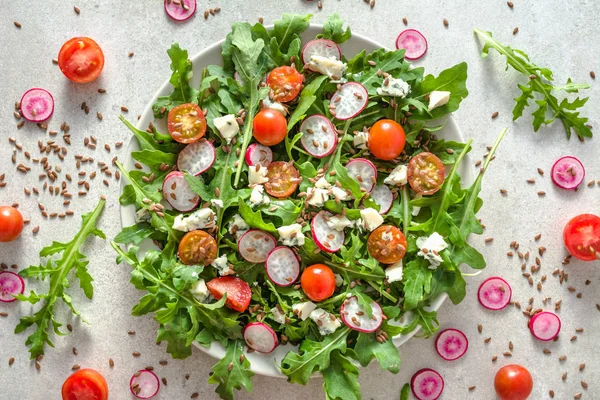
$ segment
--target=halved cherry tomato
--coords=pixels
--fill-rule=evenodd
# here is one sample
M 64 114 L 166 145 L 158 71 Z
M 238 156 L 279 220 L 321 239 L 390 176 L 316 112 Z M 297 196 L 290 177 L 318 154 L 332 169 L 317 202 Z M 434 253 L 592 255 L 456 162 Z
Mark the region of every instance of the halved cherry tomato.
M 188 103 L 177 106 L 170 110 L 168 117 L 168 130 L 173 139 L 178 142 L 187 144 L 195 142 L 202 138 L 206 132 L 206 120 L 204 114 L 198 105 L 192 103 Z
M 62 387 L 62 400 L 108 400 L 108 386 L 106 381 L 102 375 L 97 371 L 92 369 L 81 369 L 69 376 L 65 381 Z
M 198 264 L 206 266 L 213 262 L 217 255 L 217 245 L 215 239 L 205 231 L 201 230 L 195 230 L 185 234 L 179 244 L 178 251 L 182 263 L 188 265 L 194 265 Z
M 372 155 L 381 160 L 392 160 L 400 155 L 404 148 L 406 140 L 405 132 L 401 125 L 393 120 L 387 119 L 377 121 L 370 129 L 368 137 L 368 148 Z
M 104 55 L 101 48 L 93 39 L 86 37 L 74 37 L 63 44 L 58 55 L 58 65 L 63 74 L 70 80 L 77 83 L 87 83 L 96 79 L 100 74 L 104 65 Z
M 565 245 L 570 253 L 577 258 L 587 261 L 592 261 L 600 258 L 600 217 L 592 214 L 581 214 L 570 220 L 565 227 L 563 233 L 563 237 Z
M 323 264 L 315 264 L 306 268 L 303 272 L 301 278 L 301 287 L 308 298 L 313 301 L 319 302 L 331 297 L 335 290 L 335 277 L 332 270 L 327 266 Z
M 212 279 L 206 284 L 208 289 L 217 300 L 221 299 L 225 293 L 227 293 L 226 304 L 229 308 L 239 312 L 244 312 L 247 308 L 250 302 L 252 295 L 252 293 L 248 283 L 239 278 L 231 276 L 225 276 Z
M 286 198 L 295 192 L 299 184 L 299 172 L 294 166 L 289 163 L 283 161 L 271 162 L 267 168 L 267 174 L 268 182 L 264 184 L 265 189 L 269 195 L 279 198 Z
M 425 195 L 430 195 L 436 193 L 441 187 L 444 181 L 445 172 L 443 163 L 439 158 L 432 153 L 428 152 L 422 152 L 415 156 L 409 161 L 407 174 L 409 183 L 412 189 L 416 192 Z
M 510 364 L 503 367 L 496 373 L 494 381 L 494 386 L 497 394 L 501 400 L 526 400 L 532 392 L 533 382 L 531 375 L 527 369 L 519 365 Z
M 367 245 L 369 254 L 379 262 L 385 264 L 393 264 L 401 260 L 405 256 L 407 245 L 407 241 L 401 230 L 394 226 L 388 225 L 383 225 L 374 230 L 369 236 Z
M 269 108 L 261 110 L 254 118 L 253 123 L 253 136 L 258 142 L 266 146 L 273 146 L 283 141 L 287 134 L 287 122 L 284 116 L 279 112 Z
M 0 242 L 10 242 L 16 240 L 21 234 L 24 225 L 24 221 L 21 213 L 15 208 L 8 206 L 0 206 Z
M 301 91 L 304 78 L 294 67 L 286 66 L 281 66 L 272 70 L 269 74 L 266 81 L 271 90 L 270 96 L 272 100 L 279 102 L 288 102 L 294 100 Z

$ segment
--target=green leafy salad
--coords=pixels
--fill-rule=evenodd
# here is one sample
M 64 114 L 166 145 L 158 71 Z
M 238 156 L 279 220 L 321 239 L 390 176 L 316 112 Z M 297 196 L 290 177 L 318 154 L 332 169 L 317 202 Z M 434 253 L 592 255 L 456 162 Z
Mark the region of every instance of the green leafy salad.
M 444 292 L 455 305 L 465 297 L 466 284 L 458 265 L 465 264 L 477 270 L 486 267 L 482 255 L 467 243 L 468 234 L 484 231 L 475 214 L 483 206 L 479 195 L 482 177 L 500 141 L 501 135 L 471 186 L 463 189 L 459 169 L 471 145 L 443 139 L 441 132 L 448 117 L 467 95 L 467 64 L 460 63 L 433 76 L 405 61 L 405 51 L 381 49 L 344 56 L 337 45 L 351 38 L 351 31 L 336 14 L 330 17 L 314 40 L 303 40 L 300 35 L 309 27 L 310 15 L 285 14 L 269 30 L 261 24 L 235 23 L 222 45 L 222 64 L 204 68 L 199 85 L 191 85 L 193 67 L 187 52 L 175 44 L 170 49 L 172 94 L 158 98 L 153 107 L 155 119 L 167 118 L 168 134 L 159 132 L 152 123 L 145 132 L 122 120 L 135 136 L 140 148 L 131 154 L 139 168 L 128 172 L 118 164 L 128 182 L 120 199 L 122 205 L 135 205 L 137 224 L 124 228 L 112 244 L 120 261 L 132 266 L 131 283 L 144 294 L 132 311 L 135 316 L 152 313 L 159 324 L 157 341 L 168 342 L 167 350 L 175 359 L 191 356 L 193 341 L 205 347 L 217 342 L 226 348 L 226 356 L 215 365 L 209 380 L 223 399 L 233 399 L 235 389 L 252 390 L 252 369 L 247 353 L 264 353 L 270 364 L 283 343 L 295 345 L 277 366 L 291 383 L 305 384 L 316 371 L 322 374 L 327 399 L 361 399 L 357 363 L 365 367 L 375 358 L 382 368 L 396 374 L 402 364 L 392 338 L 419 329 L 422 336 L 431 336 L 439 327 L 436 315 L 428 306 Z M 150 239 L 156 245 L 149 251 L 140 250 Z

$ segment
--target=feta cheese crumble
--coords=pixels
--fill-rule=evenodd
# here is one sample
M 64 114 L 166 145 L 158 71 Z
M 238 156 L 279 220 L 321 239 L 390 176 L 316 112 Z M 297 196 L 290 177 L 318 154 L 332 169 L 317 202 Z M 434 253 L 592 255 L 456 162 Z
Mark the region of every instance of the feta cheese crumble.
M 323 336 L 333 333 L 336 329 L 342 326 L 335 316 L 322 309 L 318 308 L 310 313 L 310 318 L 317 324 L 319 329 L 319 333 Z
M 331 194 L 333 197 L 342 201 L 350 200 L 351 199 L 351 195 L 345 190 L 341 188 L 336 186 L 332 186 L 330 190 Z
M 361 209 L 360 212 L 361 218 L 363 221 L 364 228 L 368 230 L 368 231 L 372 231 L 378 227 L 383 223 L 384 219 L 379 213 L 379 212 L 372 208 Z
M 409 94 L 410 90 L 410 85 L 406 82 L 399 78 L 395 78 L 388 76 L 384 81 L 382 86 L 376 90 L 379 95 L 383 96 L 387 96 L 404 98 Z
M 303 246 L 305 242 L 305 235 L 301 231 L 302 227 L 299 223 L 295 223 L 287 226 L 282 226 L 277 229 L 280 238 L 279 238 L 283 245 L 288 246 Z
M 286 322 L 286 315 L 277 307 L 273 307 L 273 308 L 269 310 L 272 312 L 274 321 L 280 324 L 285 324 Z
M 430 269 L 435 269 L 443 262 L 443 258 L 438 254 L 449 246 L 448 245 L 440 234 L 435 232 L 428 237 L 419 237 L 416 242 L 417 246 L 420 250 L 416 255 L 421 256 L 428 260 L 430 264 Z
M 389 176 L 384 179 L 384 183 L 388 185 L 399 186 L 407 184 L 407 165 L 399 165 L 393 169 Z
M 402 260 L 401 260 L 396 263 L 388 267 L 385 271 L 386 278 L 388 282 L 389 283 L 398 282 L 396 281 L 401 281 L 403 276 L 403 267 Z
M 264 193 L 264 187 L 261 185 L 255 185 L 252 189 L 252 191 L 249 200 L 251 207 L 258 206 L 263 204 L 266 205 L 270 203 L 270 198 L 266 195 Z
M 451 92 L 447 91 L 432 91 L 430 94 L 428 110 L 431 111 L 436 108 L 440 107 L 447 104 L 450 98 L 450 96 Z
M 202 303 L 208 300 L 210 296 L 210 294 L 204 280 L 203 279 L 199 279 L 199 280 L 193 283 L 189 291 L 193 296 L 193 297 L 201 303 Z
M 227 259 L 227 255 L 221 255 L 221 256 L 214 260 L 211 264 L 218 272 L 220 276 L 224 276 L 233 274 L 236 272 L 232 269 L 231 269 Z
M 316 207 L 322 207 L 325 201 L 329 200 L 329 190 L 320 188 L 312 187 L 307 188 L 307 204 Z
M 335 215 L 331 217 L 326 221 L 329 228 L 339 231 L 343 231 L 346 227 L 352 227 L 353 223 L 345 216 L 341 215 Z
M 254 165 L 256 166 L 249 167 L 249 175 L 248 179 L 249 181 L 249 185 L 260 185 L 264 183 L 268 182 L 267 173 L 267 168 L 259 164 Z
M 250 229 L 250 227 L 240 215 L 235 213 L 230 221 L 228 231 L 230 234 L 234 235 L 239 239 L 246 231 Z
M 313 71 L 315 71 L 328 76 L 335 81 L 340 81 L 342 78 L 346 70 L 346 64 L 334 57 L 325 57 L 316 55 L 312 55 L 310 59 L 309 64 L 309 68 Z
M 294 304 L 292 305 L 292 309 L 293 313 L 299 317 L 303 321 L 307 319 L 310 315 L 317 307 L 313 302 L 309 301 L 306 302 Z
M 202 208 L 193 212 L 193 213 L 186 217 L 182 214 L 177 215 L 174 220 L 173 225 L 173 229 L 185 232 L 201 229 L 211 228 L 215 226 L 216 222 L 216 214 L 209 208 Z
M 357 131 L 353 139 L 353 144 L 355 148 L 363 150 L 367 149 L 368 145 L 368 133 L 363 131 Z
M 219 209 L 223 208 L 224 205 L 222 200 L 216 199 L 212 199 L 210 200 L 211 206 L 212 206 L 217 209 Z
M 279 102 L 271 100 L 268 96 L 263 100 L 262 104 L 263 108 L 267 108 L 272 109 L 279 112 L 284 116 L 287 116 L 288 112 L 288 110 L 286 106 Z
M 233 138 L 239 133 L 239 126 L 236 119 L 235 115 L 229 114 L 224 116 L 215 118 L 213 119 L 213 123 L 225 141 L 229 144 Z

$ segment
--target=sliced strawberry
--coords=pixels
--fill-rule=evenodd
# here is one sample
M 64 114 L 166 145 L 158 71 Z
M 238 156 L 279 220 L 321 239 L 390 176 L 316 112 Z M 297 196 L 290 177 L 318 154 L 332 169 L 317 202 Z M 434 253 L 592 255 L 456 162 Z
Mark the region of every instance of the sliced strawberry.
M 222 298 L 225 293 L 227 293 L 226 305 L 235 311 L 242 312 L 246 310 L 250 302 L 252 293 L 248 283 L 238 278 L 230 276 L 226 276 L 213 279 L 207 283 L 207 287 L 213 296 L 218 300 Z

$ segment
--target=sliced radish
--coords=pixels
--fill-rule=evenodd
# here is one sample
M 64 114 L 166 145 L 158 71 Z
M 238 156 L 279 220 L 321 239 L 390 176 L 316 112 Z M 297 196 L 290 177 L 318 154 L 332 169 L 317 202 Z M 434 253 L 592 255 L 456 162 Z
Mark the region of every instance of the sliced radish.
M 162 186 L 163 196 L 171 206 L 178 211 L 185 212 L 193 210 L 198 204 L 200 200 L 199 196 L 193 192 L 186 180 L 183 173 L 179 171 L 172 171 L 166 176 Z
M 368 333 L 375 332 L 381 325 L 383 321 L 383 312 L 378 302 L 372 301 L 371 305 L 372 311 L 372 315 L 370 318 L 363 306 L 359 304 L 357 299 L 355 296 L 347 299 L 342 303 L 340 310 L 341 318 L 345 325 L 354 330 L 361 332 Z
M 321 158 L 328 156 L 333 152 L 337 144 L 337 136 L 333 124 L 323 115 L 312 115 L 305 119 L 301 125 L 300 130 L 303 134 L 300 140 L 306 151 L 314 157 Z
M 357 158 L 353 159 L 346 164 L 346 167 L 350 176 L 357 181 L 362 189 L 367 192 L 371 192 L 375 185 L 377 177 L 377 170 L 374 164 L 370 161 L 364 158 Z
M 266 258 L 265 265 L 266 273 L 271 281 L 280 286 L 288 286 L 294 283 L 297 279 L 300 273 L 300 263 L 298 257 L 291 248 L 284 246 L 279 246 L 270 251 Z
M 366 89 L 362 84 L 355 82 L 349 82 L 342 85 L 333 95 L 330 102 L 330 109 L 332 110 L 332 114 L 339 120 L 346 120 L 354 117 L 360 113 L 366 106 L 368 102 L 368 93 Z
M 334 215 L 326 211 L 321 211 L 315 215 L 311 222 L 311 231 L 313 239 L 318 247 L 325 252 L 333 253 L 339 251 L 345 240 L 345 235 L 344 231 L 339 231 L 328 226 L 327 220 Z
M 481 284 L 478 291 L 478 299 L 481 305 L 490 310 L 499 310 L 505 308 L 511 300 L 512 290 L 509 284 L 503 279 L 499 277 L 490 277 Z
M 238 250 L 244 259 L 252 263 L 261 263 L 266 261 L 268 255 L 276 246 L 276 239 L 269 233 L 256 229 L 252 229 L 243 234 L 238 243 Z
M 213 164 L 216 158 L 216 152 L 214 147 L 207 139 L 202 139 L 198 141 L 188 145 L 179 153 L 177 160 L 177 166 L 180 171 L 187 171 L 191 174 L 196 176 L 208 170 Z
M 247 345 L 252 349 L 261 353 L 270 353 L 278 346 L 278 337 L 272 328 L 261 322 L 254 322 L 247 325 L 244 330 L 244 339 Z
M 444 387 L 444 381 L 441 375 L 436 371 L 428 368 L 424 368 L 416 372 L 411 379 L 411 389 L 414 396 L 419 400 L 437 400 L 442 394 Z
M 456 360 L 464 355 L 468 348 L 468 340 L 466 336 L 462 331 L 455 329 L 447 329 L 439 333 L 435 343 L 438 354 L 444 359 L 450 361 Z
M 188 19 L 196 12 L 197 4 L 196 0 L 164 0 L 164 6 L 165 10 L 168 16 L 174 20 L 181 22 Z
M 302 57 L 304 65 L 308 65 L 310 61 L 312 56 L 320 56 L 329 58 L 333 57 L 338 60 L 342 59 L 341 58 L 341 51 L 337 44 L 331 40 L 325 39 L 316 39 L 310 41 L 306 43 L 302 50 Z
M 563 189 L 575 189 L 583 182 L 585 175 L 585 169 L 582 163 L 576 158 L 572 156 L 564 156 L 559 159 L 553 164 L 551 172 L 551 177 L 554 184 Z
M 399 34 L 396 40 L 396 49 L 405 49 L 405 58 L 408 60 L 415 60 L 420 58 L 426 53 L 428 46 L 426 38 L 418 31 L 414 29 L 407 29 Z
M 272 150 L 268 147 L 258 143 L 253 143 L 249 145 L 245 155 L 245 161 L 248 166 L 254 166 L 259 164 L 265 167 L 269 166 L 273 159 L 273 154 Z
M 13 295 L 23 294 L 25 286 L 24 281 L 21 276 L 13 272 L 9 271 L 2 271 L 0 274 L 0 302 L 13 302 L 17 299 Z
M 160 388 L 160 383 L 159 379 L 153 371 L 147 370 L 140 370 L 135 373 L 130 380 L 130 390 L 134 396 L 140 399 L 149 399 L 155 396 L 158 392 Z
M 532 317 L 529 323 L 529 328 L 533 336 L 542 341 L 549 341 L 555 338 L 559 334 L 561 327 L 561 320 L 557 315 L 551 312 L 540 312 Z
M 393 201 L 393 194 L 387 185 L 376 185 L 371 192 L 371 197 L 380 208 L 380 214 L 385 214 L 391 209 Z
M 54 100 L 52 95 L 47 90 L 40 88 L 32 88 L 23 94 L 20 103 L 20 110 L 22 117 L 31 122 L 43 122 L 50 118 L 54 110 Z

